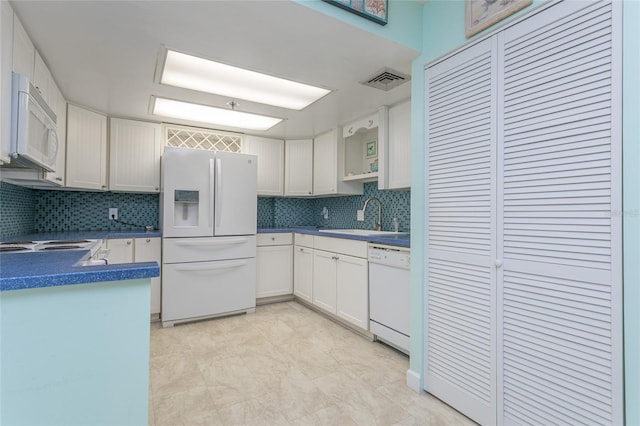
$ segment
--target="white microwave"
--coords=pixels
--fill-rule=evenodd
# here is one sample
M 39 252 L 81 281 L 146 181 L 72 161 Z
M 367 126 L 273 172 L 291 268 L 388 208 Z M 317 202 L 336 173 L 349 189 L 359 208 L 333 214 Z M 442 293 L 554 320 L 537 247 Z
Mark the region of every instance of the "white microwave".
M 12 117 L 11 140 L 11 153 L 12 163 L 16 163 L 21 166 L 41 168 L 50 172 L 54 171 L 59 145 L 56 122 L 56 115 L 46 103 L 37 90 L 29 81 L 27 76 L 14 73 L 12 81 Z

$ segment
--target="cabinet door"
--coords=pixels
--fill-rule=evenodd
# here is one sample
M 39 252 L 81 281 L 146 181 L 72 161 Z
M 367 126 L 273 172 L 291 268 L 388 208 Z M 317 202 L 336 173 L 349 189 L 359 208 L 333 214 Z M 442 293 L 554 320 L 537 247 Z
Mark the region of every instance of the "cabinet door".
M 13 72 L 28 76 L 29 80 L 33 81 L 34 70 L 35 48 L 27 33 L 16 15 L 14 13 L 13 22 Z
M 134 256 L 133 241 L 135 240 L 128 238 L 130 239 L 108 239 L 106 246 L 109 252 L 108 260 L 109 264 L 134 263 Z
M 496 40 L 488 39 L 466 49 L 454 56 L 427 69 L 425 78 L 427 83 L 428 153 L 427 196 L 430 211 L 427 216 L 428 242 L 426 306 L 429 331 L 426 335 L 425 389 L 482 424 L 496 424 L 496 292 L 495 288 L 496 212 L 495 134 L 497 75 L 495 56 Z
M 410 188 L 411 184 L 411 102 L 408 101 L 389 108 L 388 129 L 388 189 Z
M 498 213 L 498 259 L 503 260 L 496 281 L 501 315 L 498 331 L 498 348 L 503 348 L 499 362 L 498 424 L 522 424 L 534 419 L 547 424 L 624 424 L 622 297 L 622 215 L 620 109 L 622 68 L 620 58 L 622 2 L 569 2 L 560 3 L 504 31 L 498 45 L 504 61 L 504 89 L 498 100 L 498 116 L 502 118 L 498 141 Z
M 314 250 L 313 259 L 313 304 L 333 314 L 336 314 L 336 254 L 319 250 Z
M 351 323 L 363 329 L 368 330 L 369 318 L 368 274 L 368 263 L 366 259 L 339 254 L 337 261 L 336 286 L 337 315 Z
M 292 254 L 293 248 L 290 244 L 285 246 L 269 246 L 257 247 L 256 261 L 257 265 L 257 281 L 256 298 L 293 294 L 293 258 Z
M 58 153 L 55 166 L 55 172 L 49 172 L 45 174 L 46 180 L 55 184 L 63 186 L 65 185 L 66 164 L 66 132 L 67 106 L 66 101 L 57 86 L 54 85 L 52 89 L 53 94 L 52 97 L 55 98 L 57 121 L 58 143 Z
M 284 193 L 284 140 L 272 139 L 253 136 L 244 136 L 242 151 L 246 153 L 256 155 L 258 159 L 257 195 L 274 196 L 282 196 Z
M 162 152 L 162 130 L 160 124 L 130 120 L 110 118 L 110 160 L 109 189 L 113 191 L 146 192 L 159 192 L 160 182 L 160 160 Z
M 54 79 L 39 52 L 35 50 L 33 85 L 49 107 L 57 114 L 57 96 Z
M 312 296 L 313 292 L 313 250 L 305 247 L 295 246 L 294 251 L 294 295 L 310 303 L 313 302 Z
M 303 140 L 287 140 L 285 143 L 285 179 L 284 196 L 308 196 L 312 195 L 313 187 L 313 139 L 305 139 Z
M 314 195 L 336 194 L 337 190 L 338 158 L 337 129 L 333 130 L 318 136 L 314 139 L 313 148 L 313 191 Z
M 8 1 L 1 1 L 0 4 L 0 73 L 0 164 L 10 162 L 11 120 L 12 77 L 13 57 L 13 11 Z
M 68 187 L 102 190 L 106 190 L 107 186 L 107 120 L 106 116 L 69 104 L 67 114 L 67 169 L 66 182 Z
M 159 267 L 162 265 L 161 258 L 161 238 L 136 238 L 134 241 L 134 262 L 158 262 Z M 151 278 L 151 314 L 158 314 L 161 310 L 161 277 Z

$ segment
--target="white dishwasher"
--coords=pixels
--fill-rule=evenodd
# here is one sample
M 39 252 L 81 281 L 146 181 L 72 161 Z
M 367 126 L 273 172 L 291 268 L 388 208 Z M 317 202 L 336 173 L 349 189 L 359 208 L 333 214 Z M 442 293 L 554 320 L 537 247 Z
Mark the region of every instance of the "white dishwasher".
M 380 340 L 408 354 L 410 349 L 410 252 L 407 248 L 370 243 L 368 247 L 369 277 L 370 331 Z

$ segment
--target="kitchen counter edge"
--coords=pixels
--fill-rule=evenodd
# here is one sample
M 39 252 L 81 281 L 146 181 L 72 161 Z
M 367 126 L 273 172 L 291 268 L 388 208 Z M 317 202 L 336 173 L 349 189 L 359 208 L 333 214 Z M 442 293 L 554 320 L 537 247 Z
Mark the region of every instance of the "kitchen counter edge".
M 333 238 L 356 240 L 374 243 L 391 245 L 403 247 L 410 247 L 410 240 L 406 235 L 392 236 L 374 236 L 355 235 L 320 232 L 317 228 L 299 227 L 292 227 L 288 228 L 258 228 L 257 233 L 296 233 Z

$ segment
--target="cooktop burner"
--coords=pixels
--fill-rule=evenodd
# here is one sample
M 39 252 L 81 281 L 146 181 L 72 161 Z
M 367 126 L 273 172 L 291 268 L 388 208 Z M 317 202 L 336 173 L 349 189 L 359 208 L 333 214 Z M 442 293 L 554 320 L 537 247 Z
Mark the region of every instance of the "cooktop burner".
M 88 243 L 92 241 L 86 240 L 63 240 L 61 241 L 51 241 L 42 243 L 42 245 L 62 245 L 75 244 Z M 77 247 L 72 247 L 75 248 L 79 248 Z
M 0 252 L 14 252 L 33 251 L 29 249 L 24 247 L 14 246 L 0 246 Z
M 44 247 L 39 250 L 45 251 L 44 250 L 50 251 L 48 250 L 62 250 L 79 249 L 84 247 L 77 245 L 57 245 L 55 246 Z
M 28 244 L 34 244 L 34 242 L 30 241 L 22 241 L 18 242 L 4 242 L 0 243 L 0 246 L 8 246 L 6 245 L 12 246 L 16 246 Z

